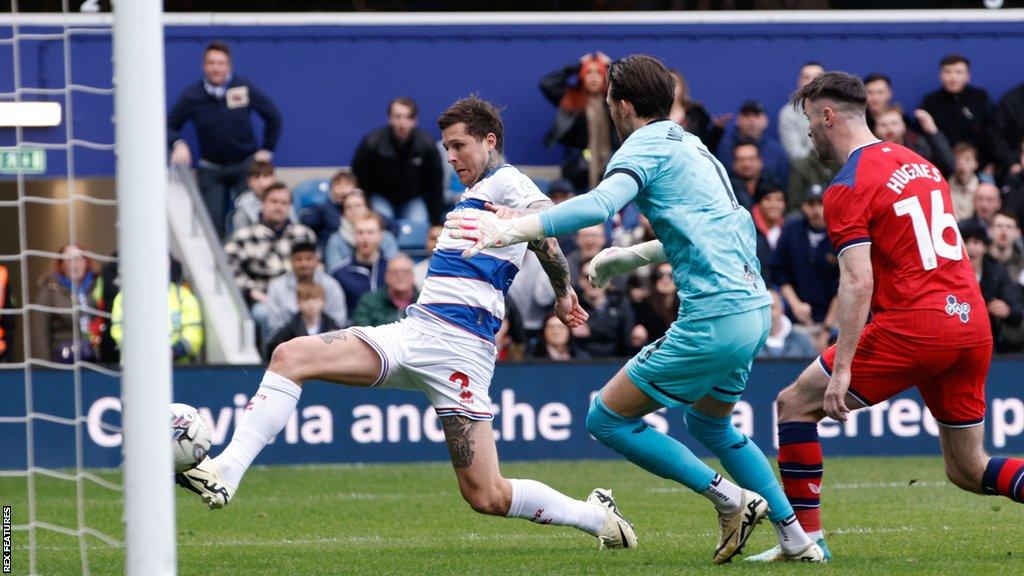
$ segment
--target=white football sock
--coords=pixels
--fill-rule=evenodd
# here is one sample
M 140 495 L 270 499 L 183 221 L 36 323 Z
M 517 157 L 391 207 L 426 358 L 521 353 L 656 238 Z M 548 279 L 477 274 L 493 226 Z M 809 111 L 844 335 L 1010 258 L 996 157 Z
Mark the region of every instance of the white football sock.
M 255 458 L 261 451 L 284 427 L 294 411 L 300 397 L 302 389 L 292 381 L 267 370 L 259 388 L 248 404 L 242 417 L 237 421 L 232 440 L 220 455 L 213 460 L 225 482 L 234 488 L 238 486 L 244 474 Z
M 707 490 L 701 494 L 710 500 L 715 506 L 718 511 L 725 513 L 731 513 L 735 512 L 740 508 L 742 501 L 742 489 L 737 485 L 717 473 Z
M 813 541 L 816 542 L 823 538 L 823 530 L 817 530 L 819 531 L 807 532 L 807 536 Z
M 796 554 L 801 552 L 814 542 L 804 530 L 797 520 L 795 514 L 783 520 L 773 523 L 779 538 L 780 545 L 784 553 L 789 554 Z
M 606 507 L 571 498 L 538 481 L 523 479 L 508 479 L 512 487 L 512 502 L 506 517 L 526 519 L 535 523 L 572 526 L 596 536 L 603 526 L 606 518 Z

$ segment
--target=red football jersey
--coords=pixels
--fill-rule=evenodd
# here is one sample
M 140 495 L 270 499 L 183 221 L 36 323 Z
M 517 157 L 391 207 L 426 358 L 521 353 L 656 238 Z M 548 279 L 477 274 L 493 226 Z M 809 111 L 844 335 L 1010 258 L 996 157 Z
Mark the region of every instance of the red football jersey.
M 880 141 L 855 150 L 823 195 L 824 211 L 829 237 L 838 255 L 851 246 L 870 243 L 874 288 L 871 306 L 874 323 L 912 342 L 932 347 L 951 348 L 983 344 L 992 340 L 987 310 L 974 272 L 966 253 L 953 211 L 948 184 L 934 165 L 906 147 Z

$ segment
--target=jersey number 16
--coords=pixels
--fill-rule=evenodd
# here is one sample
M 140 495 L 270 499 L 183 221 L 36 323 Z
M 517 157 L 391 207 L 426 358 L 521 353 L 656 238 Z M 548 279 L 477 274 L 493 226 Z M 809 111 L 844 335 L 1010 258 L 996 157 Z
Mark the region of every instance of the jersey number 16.
M 941 191 L 937 189 L 931 191 L 931 223 L 927 221 L 918 197 L 914 196 L 897 202 L 893 205 L 897 216 L 910 216 L 924 270 L 933 270 L 938 266 L 937 255 L 952 260 L 961 260 L 963 256 L 963 242 L 954 215 L 946 212 Z M 947 243 L 943 235 L 947 229 L 953 229 L 954 244 Z

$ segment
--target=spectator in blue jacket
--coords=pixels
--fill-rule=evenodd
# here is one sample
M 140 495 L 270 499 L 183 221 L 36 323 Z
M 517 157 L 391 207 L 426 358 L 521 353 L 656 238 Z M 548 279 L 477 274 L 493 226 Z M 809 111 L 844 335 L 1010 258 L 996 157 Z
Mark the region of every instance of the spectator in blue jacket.
M 332 272 L 333 278 L 338 281 L 344 291 L 348 310 L 355 310 L 360 298 L 364 295 L 385 286 L 385 276 L 387 268 L 387 260 L 381 251 L 382 227 L 381 220 L 376 214 L 370 213 L 353 222 L 355 250 L 351 258 L 343 262 L 341 266 Z
M 168 143 L 172 148 L 171 163 L 191 165 L 192 153 L 180 132 L 187 121 L 191 121 L 198 137 L 199 155 L 197 170 L 200 191 L 215 228 L 223 240 L 226 229 L 226 216 L 233 199 L 245 191 L 249 164 L 254 160 L 270 162 L 281 130 L 281 117 L 273 102 L 247 79 L 233 75 L 230 47 L 225 43 L 217 41 L 209 43 L 204 51 L 202 79 L 186 87 L 168 115 L 167 121 Z M 259 115 L 265 125 L 262 144 L 258 144 L 253 131 L 251 117 L 253 112 Z
M 776 182 L 784 187 L 788 184 L 789 168 L 789 159 L 781 144 L 767 132 L 769 121 L 762 104 L 753 100 L 748 100 L 741 105 L 734 124 L 728 128 L 717 148 L 716 155 L 729 172 L 730 176 L 734 176 L 733 167 L 733 151 L 739 143 L 750 143 L 757 146 L 767 174 L 771 175 Z
M 812 189 L 804 199 L 800 213 L 785 222 L 771 259 L 771 276 L 773 283 L 778 286 L 787 306 L 790 317 L 796 322 L 805 326 L 813 326 L 825 323 L 833 300 L 838 292 L 839 274 L 838 262 L 826 232 L 821 193 Z

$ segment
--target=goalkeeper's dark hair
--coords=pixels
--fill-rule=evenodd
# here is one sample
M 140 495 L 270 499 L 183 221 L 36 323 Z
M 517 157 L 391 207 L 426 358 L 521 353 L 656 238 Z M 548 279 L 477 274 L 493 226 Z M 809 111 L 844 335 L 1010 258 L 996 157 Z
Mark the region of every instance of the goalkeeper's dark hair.
M 798 89 L 791 97 L 790 104 L 800 111 L 805 102 L 814 102 L 822 100 L 828 100 L 836 104 L 838 108 L 853 112 L 865 113 L 866 107 L 866 90 L 862 81 L 856 76 L 840 71 L 829 71 L 817 77 L 802 88 Z
M 630 101 L 638 118 L 660 119 L 668 116 L 674 100 L 675 81 L 669 69 L 657 58 L 642 54 L 628 56 L 613 62 L 609 70 L 609 88 L 611 98 L 617 101 Z
M 471 94 L 467 97 L 460 99 L 447 108 L 438 118 L 437 125 L 441 131 L 461 122 L 465 124 L 467 133 L 477 139 L 482 140 L 490 133 L 494 134 L 496 138 L 495 149 L 499 154 L 503 154 L 503 124 L 499 108 L 493 104 L 480 98 L 475 94 Z

